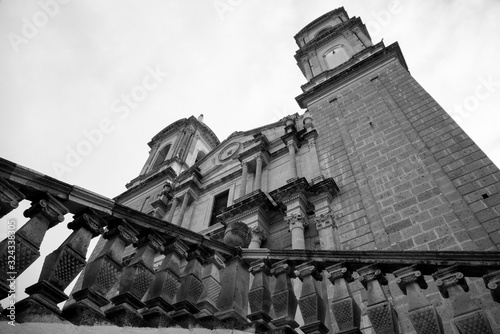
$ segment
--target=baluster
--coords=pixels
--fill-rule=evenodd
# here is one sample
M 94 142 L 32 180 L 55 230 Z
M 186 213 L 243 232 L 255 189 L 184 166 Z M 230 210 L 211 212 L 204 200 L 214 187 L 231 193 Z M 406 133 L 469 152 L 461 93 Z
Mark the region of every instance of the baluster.
M 459 266 L 455 265 L 436 272 L 432 275 L 441 294 L 445 298 L 450 298 L 452 306 L 454 323 L 458 329 L 460 334 L 493 334 L 492 330 L 486 316 L 482 310 L 471 301 L 467 293 L 469 288 L 463 274 L 457 270 Z
M 6 180 L 0 177 L 0 218 L 3 217 L 14 209 L 18 207 L 20 201 L 21 201 L 25 198 L 24 194 L 19 191 L 14 187 Z
M 26 292 L 31 296 L 16 304 L 16 321 L 21 322 L 47 320 L 54 321 L 58 319 L 61 312 L 57 306 L 57 304 L 68 299 L 68 296 L 63 291 L 73 280 L 84 267 L 86 262 L 85 259 L 88 247 L 92 238 L 98 235 L 102 232 L 106 222 L 90 209 L 88 209 L 84 212 L 76 216 L 72 222 L 68 224 L 68 228 L 75 230 L 57 249 L 46 257 L 38 283 L 26 288 Z
M 188 254 L 187 258 L 188 262 L 181 277 L 180 286 L 176 296 L 176 301 L 173 305 L 176 311 L 171 314 L 171 317 L 180 325 L 185 328 L 199 324 L 198 320 L 193 316 L 200 311 L 196 306 L 196 304 L 203 290 L 202 277 L 202 272 L 203 264 L 209 256 L 201 246 L 195 246 Z
M 303 283 L 302 285 L 301 296 L 298 301 L 299 306 L 304 320 L 304 325 L 299 328 L 306 334 L 324 334 L 328 332 L 328 329 L 325 325 L 326 310 L 324 301 L 321 295 L 321 290 L 318 286 L 318 281 L 321 281 L 323 277 L 313 262 L 307 262 L 295 267 L 295 273 Z
M 250 319 L 255 326 L 257 332 L 264 332 L 271 329 L 268 323 L 272 320 L 269 314 L 272 305 L 271 294 L 269 288 L 270 263 L 266 259 L 262 259 L 253 262 L 249 270 L 254 275 L 254 279 L 249 293 L 250 309 L 251 313 L 246 317 Z
M 328 278 L 334 286 L 333 297 L 331 308 L 336 322 L 339 328 L 339 334 L 361 334 L 360 327 L 361 312 L 352 295 L 349 284 L 354 281 L 350 271 L 345 266 L 342 262 L 328 267 L 325 269 L 329 274 Z
M 483 279 L 486 286 L 489 289 L 493 299 L 495 302 L 500 303 L 500 270 L 488 274 L 483 276 Z
M 24 212 L 25 217 L 30 218 L 28 222 L 19 229 L 15 234 L 15 255 L 16 259 L 15 264 L 10 264 L 8 260 L 9 253 L 8 250 L 8 238 L 4 239 L 0 244 L 0 267 L 12 277 L 17 277 L 33 263 L 40 255 L 39 249 L 47 230 L 55 226 L 64 220 L 64 215 L 69 211 L 59 201 L 47 193 L 45 198 L 32 203 L 31 207 Z
M 236 328 L 236 327 L 244 329 L 250 323 L 247 319 L 248 308 L 249 266 L 244 260 L 237 256 L 226 262 L 226 266 L 221 272 L 221 279 L 222 289 L 217 304 L 217 308 L 220 310 L 214 315 L 220 320 L 229 328 Z
M 272 296 L 272 303 L 274 307 L 275 319 L 270 322 L 277 327 L 287 328 L 293 332 L 296 332 L 293 329 L 299 326 L 295 320 L 295 316 L 297 307 L 297 300 L 293 290 L 293 286 L 290 278 L 296 278 L 291 268 L 288 264 L 286 259 L 273 264 L 270 273 L 276 277 L 275 287 Z
M 154 272 L 153 267 L 155 254 L 162 249 L 164 241 L 159 235 L 153 232 L 147 232 L 142 235 L 134 245 L 138 251 L 128 265 L 123 270 L 120 280 L 119 294 L 110 300 L 116 305 L 105 312 L 107 318 L 111 320 L 120 327 L 127 326 L 139 327 L 143 325 L 143 316 L 137 311 L 146 306 L 141 300 L 144 296 L 154 278 Z
M 120 279 L 122 268 L 121 263 L 125 247 L 130 244 L 137 242 L 137 237 L 138 232 L 133 228 L 123 219 L 114 219 L 108 222 L 108 231 L 104 233 L 104 237 L 107 241 L 99 255 L 91 262 L 86 265 L 83 274 L 82 286 L 80 290 L 73 293 L 72 296 L 75 302 L 63 309 L 62 316 L 73 323 L 79 325 L 112 324 L 106 317 L 101 308 L 110 303 L 106 296 L 116 281 Z
M 360 276 L 359 280 L 367 290 L 368 294 L 367 309 L 367 315 L 371 322 L 374 329 L 377 334 L 399 334 L 399 327 L 397 319 L 397 315 L 391 303 L 387 299 L 381 285 L 387 285 L 388 283 L 386 278 L 376 264 L 372 264 L 358 269 L 357 271 Z
M 439 334 L 443 333 L 443 328 L 441 319 L 435 308 L 430 304 L 421 289 L 427 289 L 427 284 L 423 276 L 420 271 L 416 270 L 416 265 L 410 266 L 394 271 L 394 275 L 397 277 L 396 282 L 404 294 L 408 296 L 409 308 L 409 318 L 415 330 L 419 334 Z
M 207 264 L 204 266 L 202 275 L 203 291 L 196 305 L 200 311 L 196 316 L 204 328 L 213 328 L 220 327 L 220 321 L 213 315 L 219 311 L 216 305 L 221 291 L 220 274 L 220 269 L 225 267 L 224 261 L 220 254 L 215 253 L 207 259 Z
M 166 241 L 164 251 L 165 257 L 162 262 L 155 275 L 154 281 L 152 282 L 149 293 L 149 298 L 145 304 L 149 309 L 142 314 L 145 321 L 152 327 L 169 327 L 177 324 L 167 313 L 174 310 L 173 304 L 175 299 L 175 296 L 180 286 L 180 262 L 187 257 L 188 247 L 180 240 L 176 238 L 172 241 Z

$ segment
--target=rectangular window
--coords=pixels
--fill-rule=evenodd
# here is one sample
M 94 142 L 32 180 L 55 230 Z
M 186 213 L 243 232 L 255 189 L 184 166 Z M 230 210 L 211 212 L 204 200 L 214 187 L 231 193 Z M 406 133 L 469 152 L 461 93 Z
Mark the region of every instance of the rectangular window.
M 219 194 L 214 197 L 212 212 L 211 219 L 209 225 L 210 226 L 214 225 L 217 221 L 216 220 L 217 215 L 224 210 L 227 206 L 229 195 L 229 190 L 227 190 Z

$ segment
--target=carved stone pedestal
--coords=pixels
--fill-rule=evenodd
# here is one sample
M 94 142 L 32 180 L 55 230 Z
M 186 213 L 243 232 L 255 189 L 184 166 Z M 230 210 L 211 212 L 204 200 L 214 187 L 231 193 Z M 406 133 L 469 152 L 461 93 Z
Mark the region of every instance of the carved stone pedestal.
M 172 319 L 168 313 L 163 308 L 158 306 L 153 306 L 155 307 L 150 308 L 142 314 L 144 320 L 145 326 L 150 327 L 158 328 L 162 328 L 173 327 L 178 325 L 176 321 Z
M 142 316 L 136 310 L 146 306 L 142 303 L 136 303 L 136 298 L 134 297 L 127 296 L 128 293 L 119 295 L 110 300 L 117 305 L 105 312 L 107 318 L 112 321 L 116 325 L 122 327 L 141 327 L 146 326 Z

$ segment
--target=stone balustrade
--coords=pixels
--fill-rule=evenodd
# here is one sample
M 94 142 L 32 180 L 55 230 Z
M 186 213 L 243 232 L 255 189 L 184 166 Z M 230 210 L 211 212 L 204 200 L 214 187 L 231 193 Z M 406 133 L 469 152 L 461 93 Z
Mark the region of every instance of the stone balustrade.
M 270 333 L 295 333 L 299 329 L 305 333 L 360 333 L 368 329 L 377 334 L 394 333 L 451 333 L 454 326 L 456 332 L 467 334 L 498 332 L 500 325 L 495 315 L 499 315 L 500 252 L 432 251 L 358 251 L 241 249 L 206 237 L 151 215 L 144 214 L 81 188 L 69 185 L 25 168 L 0 159 L 1 216 L 7 215 L 21 200 L 30 201 L 32 205 L 26 212 L 27 221 L 16 233 L 14 238 L 1 240 L 0 291 L 2 300 L 8 296 L 9 290 L 4 279 L 11 275 L 18 276 L 37 259 L 40 246 L 53 227 L 62 221 L 66 213 L 73 213 L 73 221 L 68 224 L 68 238 L 46 257 L 39 279 L 26 289 L 28 297 L 16 303 L 16 322 L 70 322 L 76 325 L 107 325 L 143 327 L 182 327 L 227 328 Z M 89 262 L 87 251 L 91 239 L 100 235 L 106 243 L 98 255 Z M 60 309 L 57 304 L 70 298 L 64 291 L 81 271 L 82 285 L 72 293 L 72 301 Z M 17 266 L 9 267 L 9 240 L 15 240 Z M 126 251 L 132 247 L 135 253 L 127 263 L 122 262 Z M 164 256 L 156 271 L 152 265 L 158 256 Z M 294 292 L 294 282 L 301 280 L 300 293 Z M 8 316 L 10 311 L 6 308 L 1 314 Z

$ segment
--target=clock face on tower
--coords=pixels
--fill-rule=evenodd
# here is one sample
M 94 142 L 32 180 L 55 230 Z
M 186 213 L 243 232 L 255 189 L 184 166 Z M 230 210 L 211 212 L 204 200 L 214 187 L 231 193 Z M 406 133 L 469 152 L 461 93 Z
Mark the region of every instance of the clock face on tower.
M 221 162 L 224 162 L 236 156 L 239 152 L 241 148 L 241 143 L 239 142 L 234 142 L 225 146 L 221 151 L 218 156 L 218 160 Z

